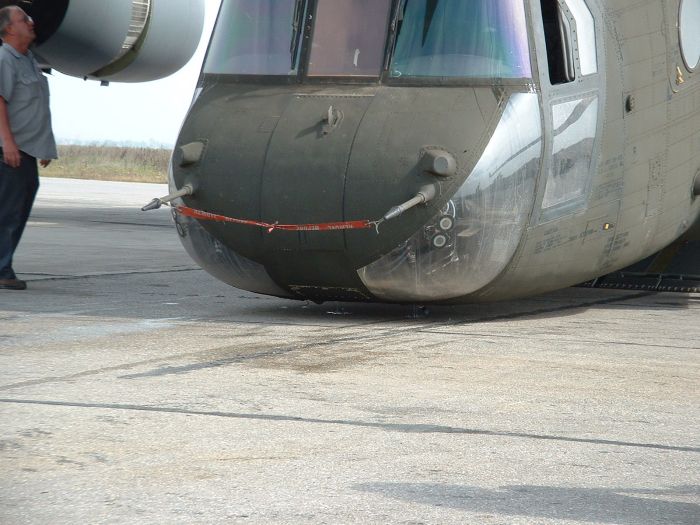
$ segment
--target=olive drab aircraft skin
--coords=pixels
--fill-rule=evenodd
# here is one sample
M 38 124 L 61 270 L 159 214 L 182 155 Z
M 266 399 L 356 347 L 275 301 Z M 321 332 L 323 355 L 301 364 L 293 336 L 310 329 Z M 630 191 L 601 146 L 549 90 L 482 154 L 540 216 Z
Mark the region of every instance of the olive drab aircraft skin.
M 700 221 L 700 0 L 223 0 L 192 105 L 180 133 L 172 160 L 170 187 L 176 199 L 175 224 L 184 247 L 205 270 L 228 284 L 254 292 L 297 299 L 400 302 L 466 302 L 510 299 L 566 287 L 624 268 L 671 244 Z M 98 78 L 114 70 L 102 65 L 87 76 Z
M 222 4 L 194 102 L 179 137 L 171 175 L 172 190 L 191 185 L 195 193 L 183 199 L 189 208 L 272 224 L 308 224 L 377 219 L 431 186 L 435 197 L 374 228 L 336 231 L 281 231 L 174 215 L 183 243 L 202 267 L 231 285 L 260 293 L 301 299 L 412 302 L 482 301 L 519 297 L 573 285 L 629 265 L 672 243 L 699 218 L 700 200 L 696 195 L 700 165 L 700 31 L 699 1 L 579 0 L 404 0 L 236 1 Z M 187 157 L 182 151 L 198 146 L 196 155 Z

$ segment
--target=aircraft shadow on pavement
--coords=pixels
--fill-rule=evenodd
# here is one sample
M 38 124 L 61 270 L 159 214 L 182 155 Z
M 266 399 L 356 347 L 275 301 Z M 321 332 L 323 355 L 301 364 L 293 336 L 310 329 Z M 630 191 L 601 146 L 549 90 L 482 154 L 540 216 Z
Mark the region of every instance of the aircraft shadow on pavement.
M 157 227 L 167 229 L 167 234 L 174 239 L 176 235 L 170 208 L 166 207 L 149 212 L 142 212 L 139 208 L 130 206 L 126 207 L 111 206 L 107 207 L 96 204 L 86 204 L 79 207 L 73 206 L 63 206 L 57 204 L 49 206 L 35 205 L 30 218 L 29 222 L 57 221 L 74 225 L 88 226 L 92 224 L 119 224 L 138 227 Z
M 643 490 L 627 488 L 596 488 L 517 485 L 488 489 L 473 486 L 432 483 L 367 483 L 355 485 L 355 490 L 379 494 L 383 496 L 408 502 L 479 513 L 523 517 L 535 519 L 567 520 L 626 525 L 647 525 L 669 523 L 680 525 L 694 525 L 700 522 L 700 504 L 669 500 L 663 498 L 686 497 L 698 498 L 700 487 L 695 485 L 677 486 L 662 490 Z
M 572 288 L 533 298 L 503 302 L 456 305 L 430 305 L 347 303 L 330 302 L 319 305 L 307 302 L 301 308 L 291 301 L 286 309 L 289 317 L 297 318 L 308 317 L 313 318 L 337 316 L 366 321 L 409 320 L 431 324 L 436 323 L 458 324 L 465 323 L 483 323 L 513 320 L 534 320 L 565 317 L 577 315 L 588 310 L 616 310 L 629 308 L 632 303 L 639 309 L 688 309 L 690 305 L 700 301 L 700 297 L 694 297 L 690 294 L 664 294 L 649 292 L 625 292 L 605 290 L 580 290 Z M 280 316 L 280 307 L 268 308 L 257 305 L 253 308 L 262 316 Z
M 22 292 L 0 291 L 0 310 L 21 312 L 118 317 L 129 319 L 194 319 L 212 322 L 235 322 L 301 324 L 322 322 L 332 324 L 356 324 L 385 322 L 453 325 L 518 320 L 529 321 L 576 316 L 590 310 L 685 310 L 698 303 L 700 296 L 694 294 L 571 288 L 532 298 L 506 302 L 457 305 L 426 305 L 329 302 L 321 304 L 262 296 L 239 290 L 220 283 L 199 270 L 183 268 L 165 272 L 153 271 L 61 278 L 37 276 L 29 281 L 29 290 Z

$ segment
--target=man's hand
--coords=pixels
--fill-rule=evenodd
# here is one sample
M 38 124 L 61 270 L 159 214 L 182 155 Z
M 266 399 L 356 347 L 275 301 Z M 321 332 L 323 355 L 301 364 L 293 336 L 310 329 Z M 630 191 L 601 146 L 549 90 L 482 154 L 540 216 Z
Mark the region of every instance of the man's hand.
M 39 161 L 41 162 L 40 163 L 41 167 L 46 168 L 51 162 L 51 160 L 49 159 L 43 159 Z
M 0 96 L 0 139 L 2 139 L 3 158 L 3 162 L 11 167 L 16 168 L 20 166 L 21 160 L 20 153 L 11 130 L 9 121 L 7 104 L 4 98 Z
M 3 159 L 4 163 L 14 168 L 18 168 L 21 162 L 21 158 L 19 150 L 14 142 L 15 141 L 6 141 L 3 145 Z

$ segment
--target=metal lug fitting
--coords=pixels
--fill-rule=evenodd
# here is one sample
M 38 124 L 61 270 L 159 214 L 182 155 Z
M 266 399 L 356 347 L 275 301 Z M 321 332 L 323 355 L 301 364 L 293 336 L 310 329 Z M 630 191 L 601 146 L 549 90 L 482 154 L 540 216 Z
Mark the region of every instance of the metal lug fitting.
M 457 172 L 457 162 L 454 156 L 450 153 L 441 149 L 429 149 L 425 151 L 424 160 L 425 169 L 436 176 L 446 177 L 454 176 Z
M 196 141 L 181 146 L 176 149 L 174 153 L 174 162 L 183 167 L 189 166 L 198 163 L 202 158 L 206 144 L 202 141 Z

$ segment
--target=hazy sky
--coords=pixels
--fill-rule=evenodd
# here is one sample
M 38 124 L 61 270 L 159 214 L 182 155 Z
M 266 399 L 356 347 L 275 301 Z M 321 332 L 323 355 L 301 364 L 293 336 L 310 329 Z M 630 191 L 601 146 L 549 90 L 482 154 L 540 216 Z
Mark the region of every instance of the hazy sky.
M 107 87 L 101 87 L 99 82 L 81 80 L 54 72 L 49 78 L 54 133 L 60 143 L 69 143 L 73 141 L 94 142 L 114 141 L 119 142 L 143 142 L 152 145 L 163 145 L 170 146 L 174 143 L 191 100 L 212 27 L 218 10 L 219 0 L 205 0 L 206 8 L 205 30 L 198 49 L 193 58 L 183 69 L 168 78 L 152 82 L 137 84 L 122 84 L 112 83 Z

